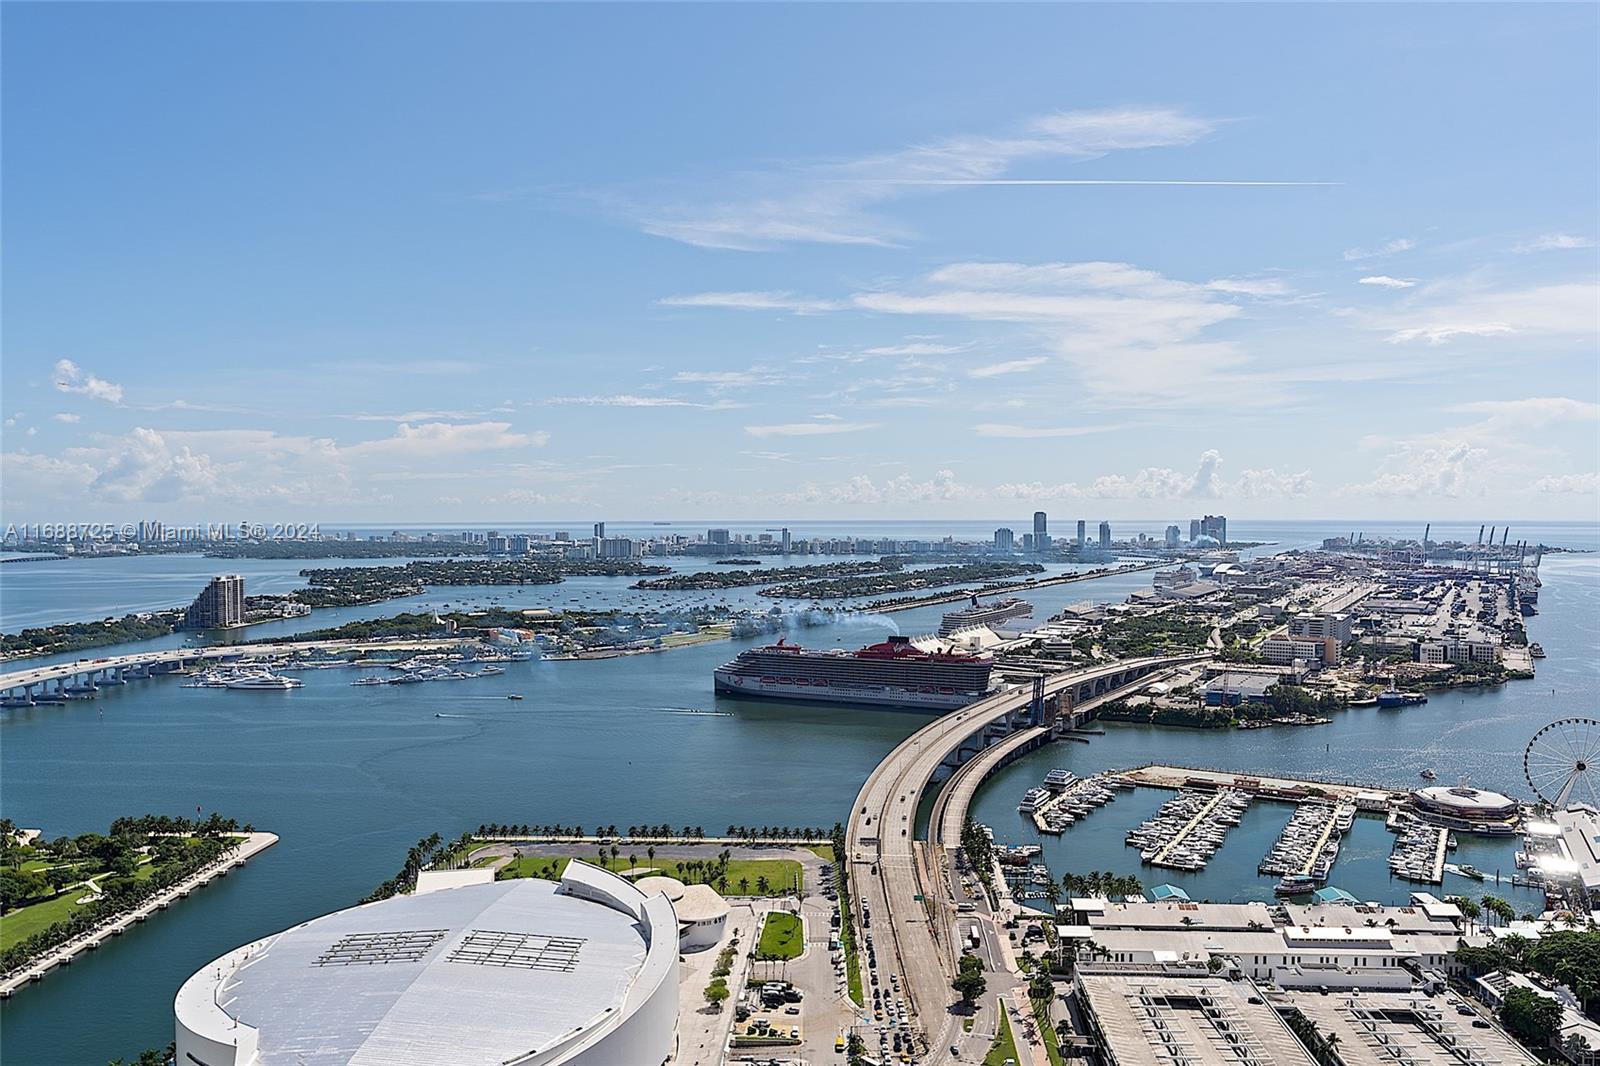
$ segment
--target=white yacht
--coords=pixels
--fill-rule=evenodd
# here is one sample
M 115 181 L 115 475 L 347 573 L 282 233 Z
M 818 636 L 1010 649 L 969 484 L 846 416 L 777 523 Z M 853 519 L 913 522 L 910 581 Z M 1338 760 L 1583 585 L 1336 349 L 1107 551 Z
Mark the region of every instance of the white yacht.
M 302 687 L 302 682 L 297 679 L 271 673 L 263 672 L 254 674 L 246 674 L 229 681 L 224 687 L 230 689 L 257 690 L 287 690 Z

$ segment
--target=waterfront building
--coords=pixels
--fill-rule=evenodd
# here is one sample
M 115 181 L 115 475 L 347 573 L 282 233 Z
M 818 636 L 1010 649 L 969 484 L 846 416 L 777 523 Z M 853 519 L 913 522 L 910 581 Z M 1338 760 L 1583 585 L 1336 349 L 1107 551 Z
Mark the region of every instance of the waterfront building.
M 711 545 L 725 546 L 730 543 L 730 534 L 728 529 L 709 529 L 707 535 L 707 540 Z
M 503 537 L 498 531 L 490 530 L 486 538 L 486 549 L 491 554 L 505 554 L 508 546 L 507 538 Z
M 1086 521 L 1079 519 L 1076 525 L 1076 542 L 1077 546 L 1081 551 L 1086 545 Z
M 1050 546 L 1050 538 L 1048 534 L 1047 515 L 1045 511 L 1036 511 L 1033 515 L 1032 529 L 1033 533 L 1033 547 L 1035 552 L 1046 552 Z
M 601 559 L 628 559 L 635 558 L 642 554 L 642 542 L 624 537 L 606 538 L 599 541 L 597 557 Z
M 602 539 L 606 537 L 606 523 L 602 521 L 593 524 L 593 539 Z
M 1102 551 L 1106 551 L 1110 549 L 1112 541 L 1111 527 L 1108 521 L 1102 521 L 1099 526 L 1099 546 Z
M 993 537 L 993 545 L 996 551 L 1013 551 L 1015 543 L 1013 530 L 1009 528 L 1000 528 L 995 530 Z
M 787 555 L 791 553 L 793 544 L 790 530 L 786 526 L 780 530 L 780 549 L 782 554 Z
M 183 629 L 207 629 L 226 628 L 241 625 L 244 619 L 244 579 L 241 574 L 214 576 L 207 585 L 186 610 L 183 619 Z
M 1340 646 L 1337 640 L 1300 638 L 1285 636 L 1273 636 L 1264 641 L 1259 649 L 1261 660 L 1276 665 L 1291 665 L 1297 661 L 1313 662 L 1326 665 L 1338 663 Z
M 1179 545 L 1181 532 L 1179 528 L 1176 524 L 1171 524 L 1166 527 L 1164 537 L 1164 546 L 1169 549 L 1176 549 Z
M 678 1007 L 679 922 L 666 894 L 648 894 L 607 871 L 573 860 L 559 883 L 531 878 L 494 882 L 488 870 L 446 871 L 436 878 L 424 873 L 415 892 L 339 911 L 239 948 L 204 966 L 181 987 L 175 1002 L 177 1060 L 187 1066 L 272 1066 L 451 1063 L 455 1066 L 495 1066 L 510 1062 L 555 1066 L 658 1066 L 674 1053 Z
M 1200 535 L 1215 539 L 1219 545 L 1226 546 L 1227 542 L 1226 523 L 1226 517 L 1218 515 L 1205 515 L 1200 521 Z
M 1519 815 L 1519 804 L 1501 793 L 1469 787 L 1464 778 L 1455 786 L 1433 786 L 1414 790 L 1410 797 L 1412 807 L 1430 819 L 1451 827 L 1510 832 Z
M 1198 541 L 1202 535 L 1201 522 L 1198 518 L 1190 520 L 1189 539 L 1191 543 Z
M 1034 534 L 1030 533 L 1024 533 L 1021 540 L 1022 551 L 1026 553 L 1033 553 L 1036 549 Z
M 1490 664 L 1497 662 L 1500 648 L 1498 644 L 1487 640 L 1456 638 L 1452 637 L 1440 640 L 1424 641 L 1418 645 L 1418 661 L 1426 664 L 1463 663 Z
M 1334 639 L 1341 643 L 1348 642 L 1352 635 L 1352 619 L 1350 615 L 1342 613 L 1315 613 L 1305 612 L 1296 615 L 1289 623 L 1289 632 L 1292 637 L 1315 640 Z
M 1208 681 L 1205 690 L 1205 702 L 1207 706 L 1236 707 L 1244 703 L 1269 703 L 1268 690 L 1280 680 L 1276 675 L 1224 673 Z

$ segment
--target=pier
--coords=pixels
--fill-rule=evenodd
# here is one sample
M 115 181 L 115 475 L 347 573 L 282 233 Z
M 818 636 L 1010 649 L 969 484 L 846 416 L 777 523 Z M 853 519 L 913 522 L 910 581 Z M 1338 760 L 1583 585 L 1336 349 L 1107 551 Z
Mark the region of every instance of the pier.
M 1354 803 L 1358 809 L 1378 811 L 1405 801 L 1409 794 L 1403 791 L 1358 783 L 1289 778 L 1174 765 L 1148 764 L 1114 775 L 1133 785 L 1178 790 L 1186 788 L 1236 789 L 1260 798 L 1273 798 L 1293 802 L 1306 799 L 1321 799 Z
M 1330 811 L 1314 845 L 1309 852 L 1303 864 L 1294 873 L 1307 876 L 1311 875 L 1321 857 L 1330 837 L 1335 832 L 1336 818 L 1334 811 Z
M 1207 820 L 1214 810 L 1221 804 L 1229 793 L 1218 791 L 1184 825 L 1157 853 L 1150 861 L 1151 866 L 1164 867 L 1168 865 L 1166 860 L 1169 853 L 1184 843 L 1191 834 L 1196 826 Z
M 245 835 L 239 845 L 208 866 L 142 902 L 138 907 L 109 917 L 90 930 L 53 948 L 0 978 L 0 998 L 8 998 L 18 989 L 42 980 L 51 971 L 60 966 L 70 966 L 78 955 L 96 949 L 109 938 L 121 935 L 134 925 L 143 922 L 158 911 L 167 909 L 174 902 L 235 868 L 243 866 L 248 859 L 276 843 L 279 838 L 273 833 L 256 832 Z

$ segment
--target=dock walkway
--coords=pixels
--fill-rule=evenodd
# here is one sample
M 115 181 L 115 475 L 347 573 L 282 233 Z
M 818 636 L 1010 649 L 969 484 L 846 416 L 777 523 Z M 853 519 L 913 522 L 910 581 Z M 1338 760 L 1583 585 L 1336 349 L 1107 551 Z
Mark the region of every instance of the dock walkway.
M 92 929 L 51 949 L 44 954 L 0 978 L 0 998 L 9 998 L 17 989 L 41 980 L 57 966 L 69 966 L 79 954 L 96 949 L 107 939 L 121 935 L 128 929 L 216 878 L 221 877 L 279 840 L 273 833 L 256 832 L 247 835 L 237 848 L 226 853 L 215 862 L 141 903 L 138 907 L 111 917 Z
M 1226 796 L 1226 792 L 1219 790 L 1207 802 L 1183 827 L 1151 860 L 1152 866 L 1165 866 L 1167 855 L 1189 837 L 1196 826 L 1205 821 Z

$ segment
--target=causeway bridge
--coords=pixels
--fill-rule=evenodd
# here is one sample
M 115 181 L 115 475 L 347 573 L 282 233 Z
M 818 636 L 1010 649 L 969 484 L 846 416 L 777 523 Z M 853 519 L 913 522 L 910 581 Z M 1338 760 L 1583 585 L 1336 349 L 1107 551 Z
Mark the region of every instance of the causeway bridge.
M 202 662 L 225 662 L 319 652 L 332 653 L 386 650 L 416 651 L 455 647 L 465 643 L 461 638 L 416 640 L 312 641 L 286 643 L 251 643 L 170 649 L 72 661 L 17 670 L 0 675 L 0 706 L 29 706 L 91 697 L 102 688 L 176 672 Z
M 1074 724 L 1097 705 L 1149 684 L 1177 668 L 1209 657 L 1196 654 L 1126 660 L 1035 679 L 1032 685 L 1016 686 L 933 720 L 894 749 L 868 777 L 851 811 L 846 843 L 859 918 L 869 913 L 877 956 L 902 978 L 904 994 L 924 1036 L 927 1049 L 921 1063 L 981 1062 L 994 1029 L 995 1001 L 1007 977 L 992 964 L 1006 949 L 989 946 L 981 953 L 990 956 L 989 989 L 970 1034 L 950 1007 L 956 998 L 950 986 L 961 950 L 954 942 L 957 889 L 948 850 L 959 846 L 958 805 L 963 818 L 966 804 L 949 796 L 971 798 L 983 776 L 1003 762 L 1048 740 L 1053 728 L 1045 721 L 1053 708 L 1056 723 Z M 933 847 L 916 840 L 917 807 L 926 790 L 938 781 L 949 781 L 930 825 Z M 951 1048 L 961 1048 L 960 1058 L 952 1060 Z M 961 773 L 970 761 L 974 770 L 982 773 Z

